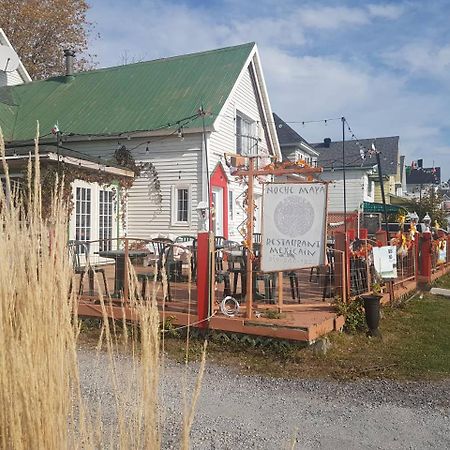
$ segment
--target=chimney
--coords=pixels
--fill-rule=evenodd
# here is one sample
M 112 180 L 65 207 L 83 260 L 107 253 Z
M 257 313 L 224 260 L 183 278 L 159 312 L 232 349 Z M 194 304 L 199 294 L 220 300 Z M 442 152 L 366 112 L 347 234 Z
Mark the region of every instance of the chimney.
M 74 51 L 69 49 L 65 49 L 64 51 L 65 65 L 66 69 L 65 72 L 65 76 L 73 76 L 74 72 L 74 59 L 75 53 Z
M 329 148 L 331 143 L 331 139 L 329 138 L 325 138 L 324 141 L 324 147 Z

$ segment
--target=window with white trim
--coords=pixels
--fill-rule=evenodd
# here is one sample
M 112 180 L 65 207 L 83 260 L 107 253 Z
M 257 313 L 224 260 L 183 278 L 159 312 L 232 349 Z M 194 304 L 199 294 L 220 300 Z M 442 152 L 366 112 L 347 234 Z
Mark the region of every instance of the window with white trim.
M 94 241 L 89 246 L 89 251 L 92 259 L 97 251 L 107 251 L 117 248 L 117 241 L 112 239 L 116 237 L 118 221 L 118 208 L 115 188 L 112 186 L 102 186 L 97 183 L 90 183 L 80 180 L 74 180 L 73 195 L 74 208 L 71 215 L 69 227 L 69 238 L 83 242 Z M 99 240 L 108 240 L 100 243 Z M 79 247 L 83 251 L 84 247 Z
M 177 186 L 174 186 L 172 190 L 172 224 L 189 224 L 190 220 L 190 206 L 191 202 L 190 193 L 190 186 L 186 185 L 181 185 Z
M 80 241 L 90 241 L 91 239 L 91 189 L 84 187 L 76 187 L 76 197 L 75 208 L 76 212 L 75 217 L 75 240 Z M 81 247 L 81 252 L 84 252 L 84 247 Z
M 255 135 L 255 122 L 243 114 L 237 111 L 236 114 L 236 154 L 248 155 L 257 152 L 257 138 Z
M 100 246 L 99 244 L 100 251 L 107 251 L 112 249 L 113 223 L 114 192 L 108 190 L 99 190 L 99 239 L 104 241 L 100 241 Z

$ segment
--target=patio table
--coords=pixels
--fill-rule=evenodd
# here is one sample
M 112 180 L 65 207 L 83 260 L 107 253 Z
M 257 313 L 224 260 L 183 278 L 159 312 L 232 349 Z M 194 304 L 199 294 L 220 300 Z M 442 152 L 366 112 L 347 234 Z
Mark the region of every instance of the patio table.
M 125 250 L 110 250 L 106 251 L 98 251 L 99 256 L 115 260 L 115 272 L 114 289 L 116 295 L 120 295 L 124 288 L 124 278 L 125 256 Z M 130 260 L 142 257 L 147 257 L 150 253 L 149 251 L 137 250 L 129 250 L 128 253 Z

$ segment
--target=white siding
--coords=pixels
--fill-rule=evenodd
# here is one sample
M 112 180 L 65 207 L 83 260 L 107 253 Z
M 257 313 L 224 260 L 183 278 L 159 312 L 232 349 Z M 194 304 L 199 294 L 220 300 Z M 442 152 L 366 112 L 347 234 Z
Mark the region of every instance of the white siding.
M 187 135 L 182 140 L 176 136 L 141 139 L 121 140 L 120 144 L 132 149 L 132 154 L 137 162 L 149 161 L 154 164 L 160 184 L 162 197 L 161 212 L 154 198 L 150 197 L 148 180 L 140 177 L 136 179 L 128 194 L 127 235 L 131 237 L 150 238 L 160 235 L 168 235 L 172 238 L 180 234 L 197 233 L 197 214 L 195 209 L 198 203 L 202 185 L 201 154 L 201 134 Z M 171 225 L 172 192 L 173 187 L 180 184 L 190 185 L 190 220 L 189 225 Z M 115 151 L 119 147 L 119 142 L 115 140 L 103 140 L 79 143 L 72 142 L 65 144 L 69 148 L 86 153 L 94 157 L 99 156 L 105 159 L 112 159 Z
M 356 211 L 364 200 L 364 174 L 359 171 L 348 171 L 346 174 L 346 200 L 347 212 Z M 343 201 L 344 195 L 342 172 L 336 172 L 326 171 L 321 174 L 321 179 L 325 181 L 330 181 L 328 192 L 328 211 L 333 212 L 342 212 L 344 209 Z
M 17 70 L 16 70 L 9 72 L 5 72 L 0 70 L 0 87 L 5 86 L 10 86 L 22 84 L 24 83 L 24 81 Z
M 262 139 L 258 143 L 259 153 L 267 153 L 267 145 L 262 126 L 261 124 L 262 120 L 259 113 L 256 96 L 248 68 L 244 73 L 222 112 L 218 122 L 218 126 L 217 131 L 212 133 L 208 141 L 209 166 L 211 174 L 218 162 L 221 161 L 227 174 L 229 182 L 229 188 L 234 192 L 234 216 L 232 221 L 229 217 L 228 227 L 229 231 L 228 239 L 240 241 L 243 240 L 238 231 L 238 228 L 244 220 L 245 216 L 242 206 L 242 194 L 245 190 L 246 186 L 240 184 L 230 175 L 229 170 L 226 166 L 224 160 L 224 153 L 235 153 L 236 143 L 235 121 L 236 111 L 239 111 L 249 118 L 256 122 L 256 128 L 255 138 Z M 255 216 L 257 221 L 254 229 L 259 229 L 260 215 L 260 208 L 257 208 Z M 255 194 L 259 194 L 262 190 L 257 182 L 255 188 Z M 203 193 L 204 199 L 206 199 L 206 193 Z

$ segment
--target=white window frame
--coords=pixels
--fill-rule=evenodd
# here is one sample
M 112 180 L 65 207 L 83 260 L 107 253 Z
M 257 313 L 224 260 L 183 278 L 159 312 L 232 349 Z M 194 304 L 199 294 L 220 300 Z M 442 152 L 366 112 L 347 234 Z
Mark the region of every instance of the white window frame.
M 238 110 L 236 110 L 235 115 L 235 133 L 236 137 L 235 141 L 236 149 L 236 153 L 240 155 L 251 155 L 257 153 L 258 136 L 256 134 L 256 121 L 250 118 L 250 117 Z M 242 123 L 246 124 L 246 128 L 244 131 L 242 128 Z M 243 122 L 239 125 L 238 125 L 241 120 Z
M 114 219 L 115 217 L 114 193 L 112 189 L 108 189 L 100 186 L 98 193 L 98 212 L 97 216 L 98 224 L 98 239 L 107 239 L 107 241 L 101 242 L 99 244 L 100 250 L 112 250 L 114 246 L 111 239 L 114 237 L 114 229 L 116 224 Z M 101 199 L 103 194 L 103 202 Z M 101 210 L 103 205 L 103 211 Z
M 96 241 L 100 238 L 99 233 L 100 217 L 100 191 L 113 191 L 117 188 L 113 185 L 103 185 L 96 183 L 90 183 L 80 180 L 75 180 L 72 185 L 73 203 L 74 207 L 71 215 L 69 227 L 69 239 L 74 240 L 76 237 L 76 196 L 77 188 L 86 188 L 91 190 L 90 230 L 90 241 Z M 117 236 L 118 216 L 118 197 L 113 195 L 112 239 L 113 239 Z M 99 242 L 96 242 L 90 246 L 90 254 L 91 262 L 98 262 L 101 258 L 95 255 L 95 252 L 98 252 L 100 247 Z M 112 241 L 112 249 L 117 248 L 117 241 Z
M 171 225 L 178 226 L 189 226 L 191 223 L 191 217 L 192 195 L 192 190 L 190 184 L 177 184 L 172 186 L 171 193 Z M 181 190 L 187 190 L 188 194 L 187 217 L 187 221 L 178 221 L 178 192 Z

